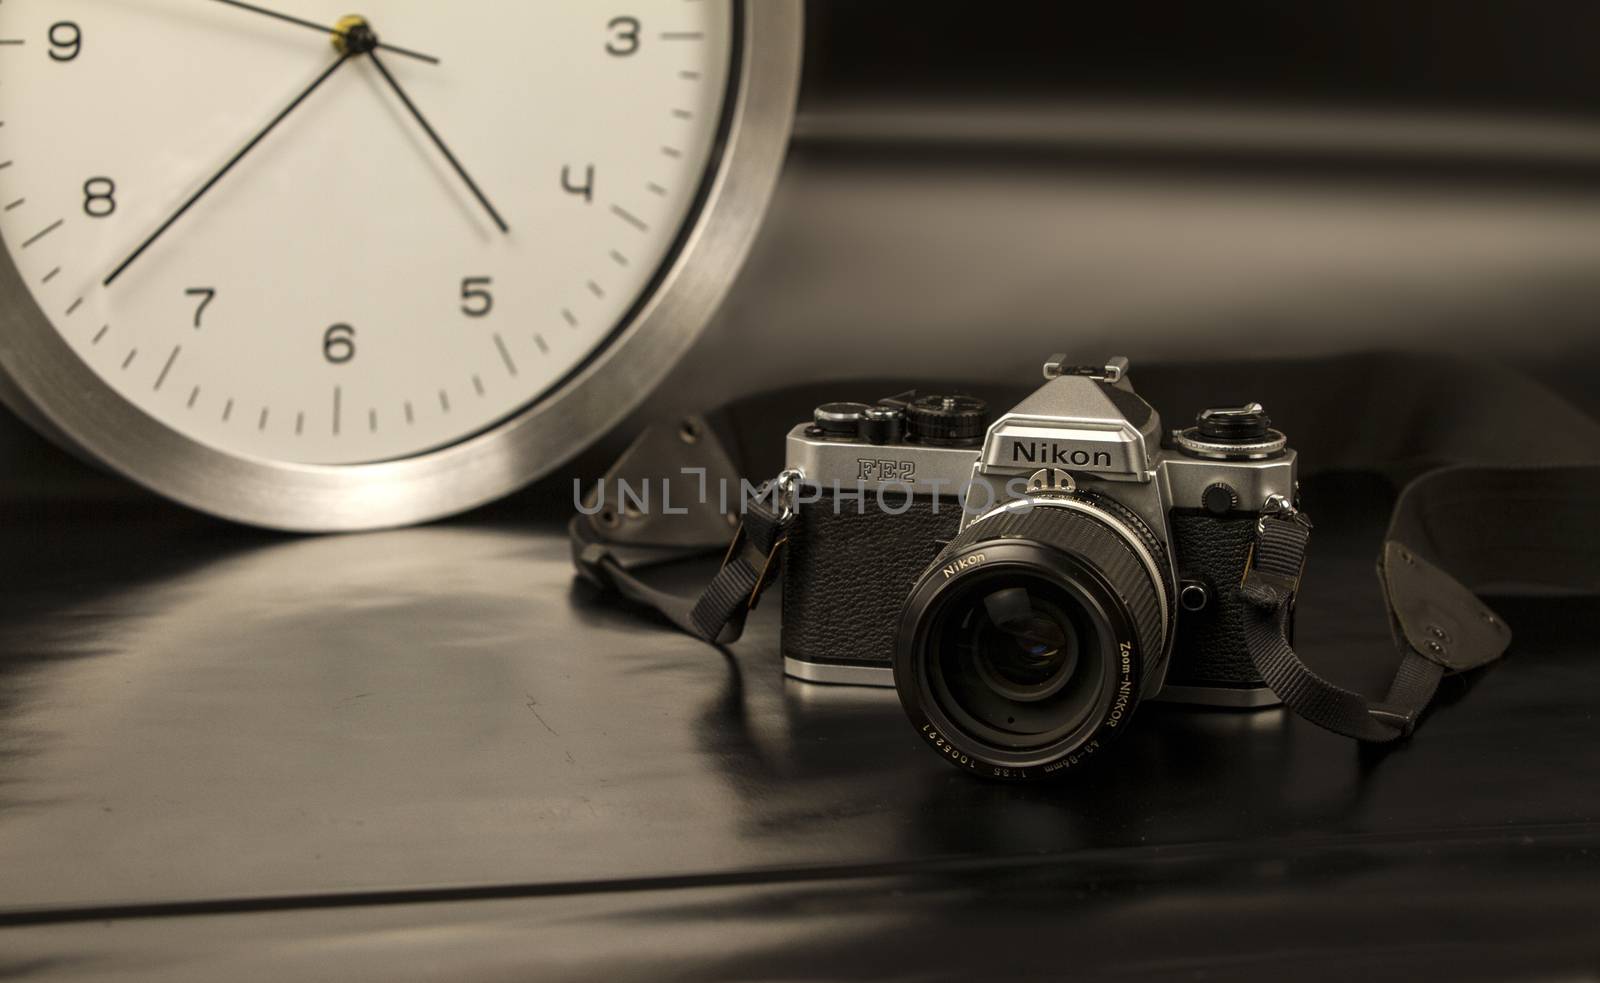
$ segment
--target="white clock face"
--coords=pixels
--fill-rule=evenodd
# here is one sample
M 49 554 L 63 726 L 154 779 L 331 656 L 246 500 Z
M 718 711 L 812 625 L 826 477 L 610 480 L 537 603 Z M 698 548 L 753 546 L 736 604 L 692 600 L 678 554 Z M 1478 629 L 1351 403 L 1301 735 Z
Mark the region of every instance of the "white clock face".
M 249 5 L 217 0 L 5 0 L 0 18 L 0 237 L 42 312 L 79 357 L 117 393 L 170 429 L 229 454 L 263 461 L 343 464 L 409 457 L 477 434 L 535 400 L 602 348 L 648 292 L 691 219 L 717 142 L 730 72 L 733 17 L 728 1 L 480 0 L 447 4 L 432 0 L 267 0 Z M 342 39 L 320 29 L 343 25 Z

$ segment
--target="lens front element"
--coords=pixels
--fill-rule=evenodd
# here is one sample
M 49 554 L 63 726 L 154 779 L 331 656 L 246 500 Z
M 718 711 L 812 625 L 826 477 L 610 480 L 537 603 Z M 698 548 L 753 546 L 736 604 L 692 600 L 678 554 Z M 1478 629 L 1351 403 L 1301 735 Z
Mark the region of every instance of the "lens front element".
M 1072 674 L 1078 662 L 1076 632 L 1062 611 L 1049 601 L 1032 595 L 1025 586 L 998 588 L 982 598 L 982 610 L 973 612 L 973 637 L 968 643 L 975 651 L 979 671 L 991 688 L 1013 700 L 1024 702 L 1040 701 L 1058 692 Z
M 923 576 L 911 593 L 902 624 L 894 675 L 903 706 L 924 737 L 953 763 L 997 777 L 1027 779 L 1057 772 L 1093 754 L 1124 727 L 1137 702 L 1143 678 L 1164 658 L 1170 610 L 1164 552 L 1149 530 L 1117 528 L 1132 516 L 1088 506 L 1039 505 L 1024 513 L 999 513 L 968 526 Z
M 1013 568 L 974 578 L 946 598 L 930 628 L 928 685 L 934 698 L 958 728 L 995 747 L 1015 751 L 1050 744 L 1083 725 L 1106 694 L 1104 641 L 1111 629 L 1098 606 L 1061 583 L 1022 569 Z

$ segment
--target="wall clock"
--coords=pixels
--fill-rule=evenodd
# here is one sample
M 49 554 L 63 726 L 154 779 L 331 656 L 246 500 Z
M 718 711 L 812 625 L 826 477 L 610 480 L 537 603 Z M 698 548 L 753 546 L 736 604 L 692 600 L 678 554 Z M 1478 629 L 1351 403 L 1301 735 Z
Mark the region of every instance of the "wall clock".
M 624 417 L 687 347 L 721 298 L 753 235 L 785 153 L 799 71 L 800 7 L 789 0 L 476 1 L 378 0 L 352 11 L 349 0 L 6 0 L 0 11 L 0 379 L 12 408 L 51 436 L 162 494 L 218 515 L 269 527 L 313 531 L 384 527 L 446 515 L 498 497 L 556 466 Z

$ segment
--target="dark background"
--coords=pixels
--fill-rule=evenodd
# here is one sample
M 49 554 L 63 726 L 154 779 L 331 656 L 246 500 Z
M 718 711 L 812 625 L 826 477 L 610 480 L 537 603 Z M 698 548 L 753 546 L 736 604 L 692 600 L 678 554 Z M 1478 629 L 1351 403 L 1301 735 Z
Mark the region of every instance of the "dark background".
M 1087 362 L 1116 351 L 1142 362 L 1231 362 L 1385 349 L 1444 352 L 1506 362 L 1534 372 L 1593 408 L 1589 371 L 1600 359 L 1594 311 L 1600 308 L 1600 69 L 1586 49 L 1600 10 L 1581 3 L 822 3 L 810 5 L 808 58 L 793 153 L 763 237 L 719 320 L 661 399 L 672 407 L 794 382 L 887 374 L 1032 381 L 1042 354 L 1067 349 Z
M 1354 106 L 1596 116 L 1600 79 L 1589 41 L 1600 24 L 1600 10 L 1582 0 L 1383 2 L 1379 0 L 1307 0 L 1292 4 L 1258 0 L 1220 4 L 954 3 L 812 3 L 808 22 L 809 42 L 804 110 L 815 111 L 870 98 L 944 99 L 1207 98 L 1259 105 Z

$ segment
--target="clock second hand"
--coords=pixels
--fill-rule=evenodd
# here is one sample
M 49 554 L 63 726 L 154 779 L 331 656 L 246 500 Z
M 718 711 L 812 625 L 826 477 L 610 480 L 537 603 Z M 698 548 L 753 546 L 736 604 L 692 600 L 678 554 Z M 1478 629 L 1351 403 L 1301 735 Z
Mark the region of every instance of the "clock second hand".
M 104 279 L 103 286 L 108 287 L 167 231 L 197 202 L 313 93 L 353 56 L 346 51 L 228 161 L 221 169 L 208 180 Z

